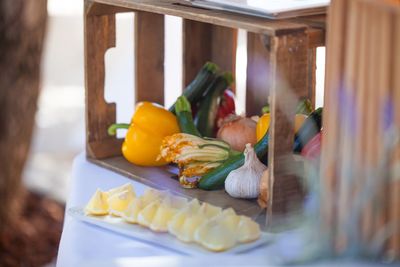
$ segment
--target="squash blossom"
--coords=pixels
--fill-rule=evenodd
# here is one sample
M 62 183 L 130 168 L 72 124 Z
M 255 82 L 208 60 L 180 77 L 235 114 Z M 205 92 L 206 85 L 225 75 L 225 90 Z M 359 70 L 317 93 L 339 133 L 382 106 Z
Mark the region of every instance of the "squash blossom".
M 122 153 L 126 160 L 137 165 L 144 166 L 161 166 L 167 164 L 167 161 L 161 158 L 158 159 L 160 148 L 164 137 L 180 132 L 178 123 L 175 115 L 157 104 L 149 102 L 140 102 L 137 105 L 130 124 L 114 124 L 109 127 L 108 132 L 111 135 L 115 135 L 118 128 L 128 129 L 122 147 Z
M 209 138 L 205 138 L 183 133 L 178 133 L 164 138 L 161 147 L 160 158 L 164 158 L 168 162 L 172 162 L 178 164 L 180 171 L 179 177 L 180 183 L 183 187 L 190 188 L 196 187 L 198 178 L 209 171 L 218 167 L 232 155 L 237 152 L 232 150 L 227 142 Z

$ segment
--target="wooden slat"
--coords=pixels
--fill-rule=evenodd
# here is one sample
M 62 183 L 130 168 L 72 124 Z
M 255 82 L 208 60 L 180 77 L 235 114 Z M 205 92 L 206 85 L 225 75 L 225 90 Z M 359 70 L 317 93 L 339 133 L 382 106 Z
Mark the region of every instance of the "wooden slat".
M 290 159 L 290 154 L 292 156 L 294 120 L 296 105 L 299 97 L 307 96 L 307 56 L 308 48 L 306 32 L 304 32 L 280 37 L 273 37 L 271 44 L 271 71 L 272 77 L 276 77 L 272 80 L 270 96 L 271 120 L 269 131 L 270 135 L 269 150 L 268 154 L 269 176 L 273 182 L 272 186 L 273 190 L 273 200 L 268 208 L 272 215 L 272 221 L 275 215 L 289 212 L 291 206 L 302 201 L 302 188 L 298 178 L 292 175 L 285 175 L 285 169 L 293 163 Z M 289 160 L 285 160 L 283 165 L 282 157 L 289 157 Z
M 237 42 L 237 30 L 233 29 L 190 20 L 183 20 L 183 80 L 184 86 L 188 85 L 191 82 L 205 62 L 210 61 L 215 63 L 224 71 L 229 71 L 235 75 L 236 52 Z
M 184 87 L 190 83 L 194 78 L 205 62 L 211 60 L 211 41 L 212 37 L 211 24 L 203 23 L 191 20 L 183 20 L 183 69 L 183 83 Z
M 308 93 L 307 96 L 309 100 L 310 100 L 313 107 L 315 107 L 316 97 L 316 80 L 317 60 L 317 48 L 309 48 L 308 50 L 307 75 L 307 89 Z
M 400 173 L 398 172 L 391 177 L 392 181 L 390 182 L 389 217 L 388 221 L 393 227 L 393 233 L 388 243 L 388 250 L 392 256 L 399 260 L 400 260 L 400 210 L 399 206 L 400 200 Z M 394 107 L 394 123 L 399 135 L 400 129 L 400 57 L 400 53 L 398 49 L 400 46 L 400 12 L 398 11 L 394 19 L 393 26 L 394 29 L 393 34 L 393 42 L 391 51 L 392 59 L 391 79 L 392 83 L 392 91 Z M 400 165 L 400 142 L 394 149 L 394 153 L 392 163 L 392 167 Z
M 377 95 L 376 99 L 378 112 L 376 116 L 378 123 L 378 131 L 375 129 L 376 137 L 376 142 L 372 158 L 377 168 L 381 167 L 382 159 L 389 160 L 389 152 L 385 144 L 389 132 L 387 116 L 388 105 L 390 105 L 391 93 L 390 91 L 392 86 L 391 82 L 392 54 L 391 55 L 393 41 L 392 34 L 393 31 L 391 14 L 383 9 L 377 9 L 372 7 L 376 21 L 376 29 L 373 41 L 375 45 L 376 52 L 372 58 L 375 59 L 375 72 L 376 81 L 371 89 L 377 91 Z M 374 206 L 372 219 L 374 219 L 373 223 L 374 233 L 387 227 L 388 223 L 390 199 L 390 186 L 388 182 L 390 175 L 389 170 L 380 170 L 381 174 L 375 178 L 377 183 L 376 189 L 377 191 L 375 200 L 373 200 Z M 389 161 L 386 166 L 390 168 Z
M 359 68 L 358 61 L 360 57 L 357 52 L 359 48 L 357 41 L 360 37 L 358 33 L 359 29 L 358 21 L 360 17 L 358 13 L 358 7 L 355 2 L 350 2 L 348 12 L 353 15 L 348 19 L 347 27 L 348 31 L 345 33 L 345 49 L 343 52 L 346 56 L 344 59 L 344 66 L 343 87 L 338 89 L 341 95 L 341 112 L 340 114 L 342 118 L 339 123 L 339 131 L 340 137 L 339 144 L 342 148 L 340 157 L 338 159 L 338 171 L 341 182 L 338 189 L 338 196 L 337 200 L 339 209 L 338 212 L 337 246 L 339 251 L 347 248 L 350 235 L 348 225 L 350 216 L 352 209 L 352 205 L 357 197 L 353 195 L 354 190 L 353 188 L 357 183 L 356 179 L 361 176 L 356 172 L 361 168 L 354 160 L 355 148 L 357 142 L 355 130 L 355 122 L 361 114 L 355 111 L 354 100 L 360 88 L 356 82 L 357 70 Z
M 85 101 L 86 115 L 86 129 L 87 153 L 88 157 L 101 158 L 113 156 L 122 154 L 120 150 L 122 141 L 108 136 L 107 131 L 108 126 L 116 122 L 116 112 L 115 103 L 107 103 L 104 99 L 104 89 L 105 71 L 104 56 L 107 49 L 115 46 L 115 14 L 105 15 L 100 16 L 90 15 L 85 15 L 85 83 L 86 97 Z M 90 9 L 90 5 L 86 5 L 86 9 Z
M 130 9 L 117 6 L 108 5 L 99 3 L 95 3 L 94 1 L 90 0 L 86 0 L 85 3 L 85 14 L 88 15 L 108 15 L 123 12 L 133 12 Z
M 261 108 L 267 104 L 271 86 L 272 75 L 269 63 L 270 60 L 269 45 L 270 38 L 268 37 L 248 32 L 247 37 L 247 69 L 246 92 L 246 116 L 259 115 L 261 111 Z
M 364 81 L 362 87 L 359 89 L 365 91 L 366 99 L 361 103 L 364 107 L 363 111 L 364 119 L 362 122 L 363 128 L 360 138 L 363 140 L 362 149 L 363 158 L 361 168 L 367 168 L 371 171 L 365 171 L 365 176 L 363 180 L 363 188 L 367 188 L 368 183 L 376 183 L 373 192 L 370 192 L 370 197 L 366 200 L 362 210 L 362 240 L 366 243 L 371 242 L 372 235 L 375 231 L 374 226 L 374 219 L 373 206 L 376 200 L 377 188 L 378 183 L 374 181 L 372 170 L 377 171 L 376 157 L 377 151 L 377 142 L 381 133 L 380 125 L 377 114 L 381 112 L 378 100 L 378 91 L 383 90 L 377 87 L 377 78 L 379 66 L 377 60 L 376 40 L 373 36 L 377 34 L 378 27 L 377 14 L 372 8 L 364 3 L 361 3 L 362 10 L 364 17 L 361 23 L 363 26 L 361 30 L 364 37 L 361 41 L 366 47 L 362 54 L 363 61 L 360 66 L 365 70 L 362 80 Z M 375 134 L 374 138 L 370 138 L 370 134 Z M 364 174 L 363 172 L 360 176 Z
M 212 49 L 211 60 L 221 67 L 221 70 L 230 72 L 235 76 L 236 60 L 237 38 L 237 29 L 228 28 L 216 25 L 212 25 L 212 36 L 211 45 Z M 234 91 L 235 87 L 233 83 L 232 88 Z
M 252 32 L 273 35 L 280 35 L 289 33 L 295 31 L 303 31 L 309 25 L 313 25 L 317 22 L 319 26 L 324 27 L 324 22 L 323 17 L 319 16 L 315 18 L 311 16 L 307 21 L 304 17 L 303 21 L 299 22 L 287 20 L 273 20 L 219 11 L 193 7 L 184 5 L 185 1 L 179 0 L 93 0 L 97 2 L 127 8 L 134 10 L 138 10 L 181 17 L 183 18 L 216 25 L 233 28 L 240 28 Z
M 149 101 L 158 103 L 164 106 L 164 22 L 164 16 L 162 15 L 139 11 L 135 14 L 135 37 L 136 81 L 136 101 Z
M 326 40 L 325 30 L 321 29 L 311 28 L 307 30 L 308 40 L 309 38 L 308 42 L 309 48 L 314 48 L 322 46 L 325 46 L 325 38 Z
M 328 13 L 328 22 L 327 45 L 326 68 L 325 84 L 324 103 L 323 134 L 321 156 L 321 183 L 322 191 L 324 196 L 321 200 L 321 227 L 328 237 L 334 238 L 336 234 L 336 222 L 337 216 L 335 203 L 337 199 L 338 177 L 336 166 L 336 161 L 340 152 L 339 145 L 331 140 L 339 141 L 340 137 L 338 133 L 340 117 L 339 112 L 339 97 L 338 90 L 340 87 L 340 82 L 342 77 L 343 61 L 343 54 L 340 52 L 343 51 L 344 41 L 343 33 L 346 25 L 347 4 L 343 1 L 333 1 L 330 6 Z M 333 245 L 334 240 L 331 240 Z

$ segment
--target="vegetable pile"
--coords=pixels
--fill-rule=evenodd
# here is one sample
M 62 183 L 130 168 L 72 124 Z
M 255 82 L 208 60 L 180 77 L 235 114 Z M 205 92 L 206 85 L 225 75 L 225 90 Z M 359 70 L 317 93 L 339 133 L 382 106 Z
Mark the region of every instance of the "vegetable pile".
M 266 170 L 268 162 L 267 158 L 269 135 L 268 131 L 271 118 L 268 105 L 263 108 L 260 117 L 254 118 L 239 116 L 235 113 L 235 101 L 233 92 L 229 88 L 233 82 L 233 75 L 228 72 L 221 72 L 216 64 L 207 62 L 201 69 L 194 79 L 185 89 L 183 93 L 168 110 L 154 103 L 144 102 L 138 104 L 130 124 L 115 124 L 110 126 L 109 133 L 113 135 L 119 127 L 128 129 L 122 148 L 122 153 L 127 160 L 137 165 L 146 166 L 158 166 L 170 163 L 176 164 L 179 168 L 179 183 L 186 188 L 199 188 L 205 190 L 213 190 L 225 187 L 228 193 L 234 197 L 247 198 L 257 198 L 260 191 L 260 182 L 262 174 Z M 293 151 L 314 159 L 318 157 L 320 146 L 320 139 L 319 134 L 321 130 L 322 108 L 313 111 L 310 101 L 306 99 L 299 102 L 295 119 L 294 144 Z M 246 176 L 245 180 L 236 177 L 240 176 Z M 313 143 L 307 146 L 311 139 Z

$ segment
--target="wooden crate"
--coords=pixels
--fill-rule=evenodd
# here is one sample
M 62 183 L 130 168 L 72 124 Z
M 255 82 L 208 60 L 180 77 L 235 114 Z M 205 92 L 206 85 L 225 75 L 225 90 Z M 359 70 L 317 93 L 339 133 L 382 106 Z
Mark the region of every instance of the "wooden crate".
M 275 214 L 286 213 L 289 208 L 289 203 L 301 202 L 302 192 L 299 181 L 293 176 L 281 175 L 283 166 L 279 162 L 280 157 L 291 153 L 293 145 L 293 128 L 296 103 L 295 98 L 308 97 L 314 100 L 316 47 L 324 45 L 325 16 L 318 16 L 276 21 L 248 16 L 191 7 L 181 1 L 161 0 L 85 0 L 85 55 L 86 91 L 87 156 L 92 162 L 113 170 L 152 187 L 167 189 L 179 194 L 204 200 L 223 207 L 233 207 L 240 213 L 255 217 L 263 213 L 255 201 L 233 199 L 222 191 L 207 192 L 195 189 L 184 189 L 179 186 L 178 181 L 171 179 L 171 167 L 145 168 L 132 165 L 122 158 L 120 149 L 123 140 L 108 136 L 107 127 L 116 121 L 116 108 L 114 103 L 107 103 L 104 99 L 104 78 L 105 74 L 104 59 L 105 52 L 110 48 L 115 46 L 115 14 L 121 12 L 135 12 L 135 26 L 136 96 L 137 101 L 147 100 L 164 104 L 164 42 L 159 40 L 164 40 L 164 14 L 183 18 L 183 84 L 188 84 L 206 61 L 212 61 L 220 65 L 222 69 L 234 72 L 237 30 L 242 29 L 247 31 L 248 46 L 247 89 L 246 107 L 247 115 L 258 114 L 270 96 L 270 101 L 272 121 L 270 126 L 269 165 L 270 176 L 275 181 L 273 187 L 273 205 L 268 209 Z M 293 97 L 287 97 L 288 92 Z

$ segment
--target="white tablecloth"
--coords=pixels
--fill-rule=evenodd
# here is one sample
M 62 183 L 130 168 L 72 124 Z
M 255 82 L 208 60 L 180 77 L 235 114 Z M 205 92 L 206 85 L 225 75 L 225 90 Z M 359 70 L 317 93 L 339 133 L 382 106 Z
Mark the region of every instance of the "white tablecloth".
M 302 243 L 302 239 L 295 233 L 286 233 L 281 236 L 278 241 L 266 246 L 257 248 L 249 252 L 235 256 L 212 255 L 201 258 L 182 256 L 171 251 L 102 229 L 76 220 L 66 215 L 62 236 L 60 243 L 57 263 L 57 267 L 112 266 L 144 266 L 148 267 L 155 266 L 261 266 L 277 266 L 282 257 L 288 259 L 298 257 L 307 245 Z M 73 166 L 69 196 L 66 207 L 84 206 L 98 187 L 104 190 L 121 185 L 127 182 L 132 182 L 137 193 L 141 194 L 145 188 L 145 186 L 118 174 L 97 166 L 87 161 L 83 153 L 75 158 Z M 340 266 L 365 266 L 366 263 L 340 262 Z M 330 262 L 324 261 L 312 266 L 337 266 L 339 262 Z

